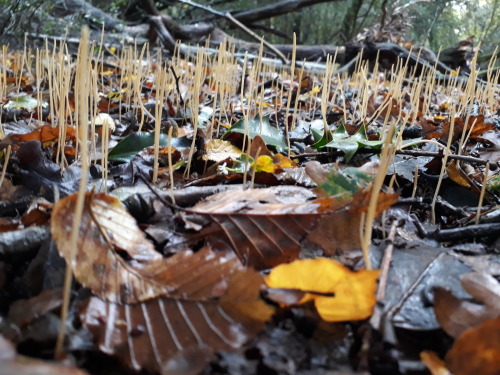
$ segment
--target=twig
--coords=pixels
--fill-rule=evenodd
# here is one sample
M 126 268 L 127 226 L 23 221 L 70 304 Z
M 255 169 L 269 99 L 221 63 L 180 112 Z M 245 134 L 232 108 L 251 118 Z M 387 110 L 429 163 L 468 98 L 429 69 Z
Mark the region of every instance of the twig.
M 433 232 L 429 231 L 425 233 L 425 237 L 428 238 L 433 239 L 439 242 L 457 241 L 476 238 L 481 237 L 490 236 L 494 236 L 498 237 L 500 230 L 500 223 L 491 223 L 487 224 L 472 225 L 468 226 L 450 229 L 438 230 Z
M 179 78 L 176 73 L 173 66 L 171 64 L 170 69 L 171 71 L 175 80 L 176 86 L 176 90 L 180 99 L 180 103 L 183 107 L 184 106 L 184 102 L 180 89 L 179 82 Z
M 452 154 L 448 155 L 448 159 L 455 160 L 464 161 L 468 162 L 472 164 L 480 165 L 484 165 L 489 164 L 491 168 L 495 169 L 497 167 L 496 163 L 492 163 L 488 160 L 478 158 L 470 156 L 460 155 L 456 155 Z M 416 156 L 420 156 L 442 158 L 444 157 L 444 154 L 436 152 L 421 151 L 415 150 L 398 150 L 394 152 L 399 155 Z M 335 149 L 334 151 L 322 152 L 310 153 L 306 153 L 295 155 L 291 155 L 291 158 L 294 159 L 309 157 L 328 156 L 341 156 L 345 154 L 341 151 Z M 377 154 L 381 152 L 381 150 L 375 149 L 363 148 L 359 148 L 356 153 L 361 154 Z
M 400 224 L 399 220 L 394 220 L 391 225 L 390 231 L 387 239 L 386 240 L 386 244 L 387 244 L 380 267 L 380 274 L 378 288 L 376 298 L 377 303 L 375 307 L 374 312 L 370 320 L 370 324 L 376 329 L 380 329 L 380 322 L 382 317 L 384 304 L 385 294 L 390 266 L 392 260 L 392 256 L 394 247 L 394 243 L 397 231 L 397 228 Z

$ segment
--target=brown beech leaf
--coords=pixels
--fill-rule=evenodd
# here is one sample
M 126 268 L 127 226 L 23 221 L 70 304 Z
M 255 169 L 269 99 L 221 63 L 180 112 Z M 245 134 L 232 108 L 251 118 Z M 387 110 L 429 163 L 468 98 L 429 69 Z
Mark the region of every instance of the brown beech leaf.
M 456 338 L 463 332 L 469 328 L 481 323 L 485 320 L 493 317 L 486 307 L 483 305 L 465 300 L 462 300 L 453 295 L 450 291 L 439 287 L 434 289 L 434 310 L 438 321 L 443 330 L 451 336 Z
M 10 137 L 13 141 L 18 142 L 27 142 L 33 140 L 37 140 L 43 143 L 56 141 L 59 139 L 60 127 L 53 127 L 50 125 L 44 125 L 29 133 L 25 134 L 12 134 Z M 66 135 L 66 140 L 75 140 L 75 131 L 73 127 L 65 125 L 65 129 Z
M 474 327 L 487 320 L 500 316 L 500 283 L 493 277 L 484 273 L 473 272 L 466 274 L 461 277 L 461 283 L 465 290 L 473 296 L 478 303 L 460 299 L 456 297 L 450 292 L 441 288 L 436 288 L 434 308 L 437 319 L 441 326 L 449 335 L 456 338 L 467 329 Z
M 474 126 L 470 135 L 470 139 L 476 139 L 486 132 L 495 129 L 495 123 L 486 123 L 483 115 L 469 117 L 466 127 L 463 119 L 457 116 L 454 121 L 453 137 L 453 141 L 457 141 L 462 135 L 463 131 L 469 132 L 473 125 Z M 438 138 L 446 142 L 450 131 L 450 121 L 447 120 L 439 126 L 433 129 L 432 125 L 428 125 L 423 131 L 427 133 L 424 138 L 429 139 Z
M 361 191 L 355 194 L 352 199 L 342 200 L 332 197 L 313 200 L 316 195 L 304 188 L 279 186 L 273 188 L 224 192 L 210 197 L 205 201 L 194 206 L 184 218 L 190 221 L 196 221 L 195 216 L 207 217 L 213 225 L 207 229 L 207 240 L 213 244 L 222 241 L 226 241 L 244 264 L 259 269 L 264 269 L 297 259 L 305 240 L 317 245 L 327 254 L 333 254 L 339 251 L 348 251 L 360 247 L 359 227 L 361 218 L 361 213 L 367 209 L 370 191 Z M 397 195 L 381 193 L 377 210 L 377 214 L 387 208 L 397 200 Z
M 265 322 L 269 320 L 274 312 L 274 308 L 264 303 L 260 296 L 260 288 L 264 285 L 264 281 L 261 275 L 257 272 L 251 269 L 243 271 L 235 272 L 231 277 L 228 289 L 225 295 L 221 298 L 220 303 L 222 307 L 225 311 L 239 322 L 243 324 L 247 327 L 252 327 L 256 332 L 261 329 Z
M 104 194 L 93 194 L 87 193 L 77 244 L 75 259 L 71 266 L 77 280 L 83 285 L 91 289 L 94 294 L 103 299 L 119 303 L 132 303 L 163 295 L 197 298 L 211 298 L 211 289 L 216 282 L 220 282 L 240 266 L 238 260 L 230 253 L 215 253 L 206 248 L 194 254 L 190 251 L 181 252 L 165 260 L 146 239 L 144 234 L 138 227 L 133 217 L 129 215 L 118 199 Z M 52 216 L 51 231 L 61 255 L 68 261 L 72 249 L 70 245 L 71 225 L 74 215 L 76 200 L 76 195 L 71 195 L 59 201 L 55 206 Z
M 454 375 L 473 375 L 477 374 L 486 375 L 498 375 L 500 372 L 500 317 L 489 320 L 474 328 L 468 329 L 459 336 L 451 349 L 447 354 L 445 359 L 447 367 Z
M 116 355 L 129 366 L 136 370 L 145 369 L 162 373 L 166 370 L 187 373 L 199 373 L 194 371 L 205 365 L 213 350 L 234 350 L 253 337 L 274 312 L 273 308 L 265 304 L 260 298 L 259 294 L 262 278 L 256 271 L 248 270 L 236 274 L 231 280 L 227 294 L 220 300 L 201 301 L 160 297 L 136 304 L 119 305 L 92 297 L 81 313 L 81 321 L 93 334 L 103 352 Z M 194 368 L 178 368 L 187 362 Z
M 39 295 L 31 298 L 18 300 L 12 303 L 9 309 L 9 321 L 21 328 L 29 324 L 36 319 L 50 311 L 60 307 L 62 304 L 62 289 L 51 289 L 42 291 Z

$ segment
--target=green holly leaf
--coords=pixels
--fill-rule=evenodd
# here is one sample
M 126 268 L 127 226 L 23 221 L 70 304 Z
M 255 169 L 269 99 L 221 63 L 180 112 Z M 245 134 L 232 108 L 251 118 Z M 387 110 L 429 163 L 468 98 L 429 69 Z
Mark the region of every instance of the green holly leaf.
M 150 132 L 136 132 L 121 140 L 108 154 L 108 160 L 113 161 L 129 162 L 143 149 L 154 145 L 154 133 Z M 171 145 L 177 148 L 179 151 L 190 147 L 190 141 L 185 137 L 171 138 Z M 164 134 L 160 134 L 160 138 L 159 142 L 160 146 L 168 146 L 168 136 Z
M 367 147 L 375 149 L 380 149 L 383 144 L 383 140 L 368 140 L 366 133 L 364 125 L 352 136 L 348 134 L 344 126 L 345 125 L 340 125 L 335 132 L 332 133 L 332 141 L 329 142 L 321 146 L 321 148 L 329 147 L 338 149 L 344 152 L 346 160 L 348 163 L 358 150 L 361 147 Z
M 287 149 L 287 145 L 285 137 L 280 131 L 280 130 L 270 124 L 269 115 L 263 116 L 261 122 L 259 114 L 254 117 L 256 118 L 248 120 L 248 134 L 251 139 L 258 135 L 261 136 L 267 146 L 274 146 L 279 153 Z M 242 119 L 231 126 L 231 128 L 221 137 L 224 138 L 231 133 L 235 133 L 245 134 L 245 123 L 244 119 Z

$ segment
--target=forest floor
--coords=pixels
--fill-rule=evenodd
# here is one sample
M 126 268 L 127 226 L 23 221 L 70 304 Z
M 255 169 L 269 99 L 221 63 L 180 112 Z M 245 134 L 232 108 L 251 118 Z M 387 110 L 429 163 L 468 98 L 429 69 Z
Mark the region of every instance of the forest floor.
M 500 176 L 500 106 L 498 76 L 478 82 L 473 75 L 444 80 L 431 68 L 416 74 L 406 60 L 395 62 L 392 71 L 381 71 L 374 63 L 358 62 L 353 74 L 337 74 L 335 62 L 328 60 L 324 72 L 309 72 L 297 66 L 278 68 L 264 64 L 260 58 L 238 58 L 223 44 L 216 55 L 200 49 L 190 57 L 162 57 L 158 52 L 131 48 L 103 53 L 97 46 L 89 46 L 84 35 L 77 57 L 66 54 L 64 47 L 36 52 L 3 50 L 0 61 L 1 128 L 0 230 L 0 374 L 113 374 L 136 373 L 189 374 L 500 374 L 500 242 Z

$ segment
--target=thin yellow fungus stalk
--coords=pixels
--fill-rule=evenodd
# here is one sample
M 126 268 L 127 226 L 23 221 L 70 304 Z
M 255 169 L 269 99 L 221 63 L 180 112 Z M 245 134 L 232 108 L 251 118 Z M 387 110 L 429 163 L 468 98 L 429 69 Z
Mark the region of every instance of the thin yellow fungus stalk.
M 0 113 L 1 113 L 2 105 L 2 101 L 3 95 L 6 89 L 6 55 L 5 57 L 6 52 L 6 48 L 2 45 L 1 55 L 2 65 L 1 63 L 0 70 Z M 4 138 L 5 134 L 4 135 L 3 125 L 1 121 L 1 115 L 0 116 L 0 140 Z
M 64 171 L 68 164 L 64 152 L 66 136 L 66 119 L 69 113 L 69 97 L 71 78 L 71 61 L 70 56 L 60 51 L 59 56 L 58 83 L 59 91 L 57 113 L 57 124 L 59 129 L 58 140 L 58 145 L 56 157 L 56 162 L 57 160 L 62 171 Z
M 321 112 L 323 120 L 324 130 L 324 136 L 327 137 L 329 136 L 329 128 L 327 122 L 327 104 L 329 100 L 329 96 L 330 92 L 332 76 L 334 69 L 334 64 L 332 56 L 327 56 L 325 77 L 324 77 L 322 93 L 321 100 Z
M 416 194 L 418 185 L 418 174 L 419 168 L 417 164 L 415 167 L 415 168 L 413 184 L 412 195 L 411 193 L 411 198 L 414 198 Z
M 299 75 L 299 85 L 298 89 L 297 94 L 295 97 L 293 113 L 292 120 L 291 129 L 293 130 L 295 127 L 297 120 L 298 115 L 299 117 L 298 109 L 301 87 L 301 81 L 304 74 L 305 59 L 304 59 Z
M 387 124 L 388 117 L 385 118 L 382 132 L 384 141 L 380 158 L 380 162 L 379 171 L 372 184 L 370 199 L 366 216 L 361 218 L 360 229 L 361 236 L 360 240 L 365 264 L 367 269 L 371 269 L 371 262 L 369 256 L 369 251 L 371 242 L 373 223 L 375 219 L 375 215 L 379 196 L 382 189 L 383 183 L 392 159 L 395 153 L 395 148 L 391 143 L 396 129 L 397 121 L 393 121 L 389 124 Z M 405 70 L 403 67 L 398 73 L 394 79 L 391 78 L 391 83 L 389 89 L 390 94 L 388 97 L 393 96 L 398 90 L 405 75 Z
M 8 145 L 6 150 L 4 154 L 4 164 L 3 162 L 2 172 L 0 176 L 0 188 L 2 187 L 5 177 L 7 169 L 8 163 L 10 157 L 11 151 L 11 145 Z
M 142 100 L 142 87 L 145 80 L 142 62 L 144 61 L 144 55 L 146 51 L 147 45 L 145 44 L 142 48 L 139 58 L 134 65 L 135 69 L 135 76 L 133 88 L 134 108 L 136 116 L 138 117 L 139 127 L 139 131 L 141 131 L 144 121 L 145 112 L 141 109 L 144 107 Z M 139 114 L 140 112 L 140 116 L 137 116 Z
M 37 47 L 35 54 L 35 76 L 36 74 L 35 84 L 37 95 L 37 102 L 38 122 L 39 126 L 42 122 L 42 119 L 41 119 L 43 107 L 41 87 L 41 83 L 43 79 L 43 74 L 42 61 L 41 52 Z
M 290 83 L 290 90 L 288 94 L 287 101 L 287 105 L 285 115 L 285 129 L 287 144 L 287 156 L 290 157 L 290 150 L 291 146 L 289 132 L 290 130 L 288 122 L 290 108 L 291 104 L 291 100 L 293 89 L 294 75 L 296 60 L 296 34 L 294 31 L 293 35 L 292 56 L 290 71 L 291 76 L 290 77 L 291 82 Z M 300 88 L 300 81 L 298 86 L 296 96 L 300 95 L 299 94 Z M 295 118 L 295 113 L 291 116 Z M 300 76 L 299 79 L 300 80 Z
M 90 88 L 88 82 L 91 67 L 91 63 L 89 59 L 89 31 L 87 27 L 83 27 L 76 66 L 75 92 L 79 98 L 78 107 L 75 108 L 77 121 L 79 125 L 79 142 L 82 144 L 80 157 L 81 159 L 81 174 L 80 185 L 76 201 L 74 218 L 73 221 L 69 248 L 73 250 L 68 258 L 64 281 L 63 298 L 63 302 L 61 310 L 61 321 L 57 338 L 55 353 L 55 358 L 59 359 L 63 358 L 64 338 L 66 331 L 66 321 L 68 317 L 68 311 L 70 298 L 72 275 L 72 270 L 75 260 L 75 252 L 77 248 L 78 239 L 85 200 L 85 194 L 87 186 L 88 164 L 87 146 L 88 138 L 88 121 L 89 113 L 88 98 L 90 94 Z
M 386 133 L 380 157 L 380 162 L 379 171 L 372 184 L 370 199 L 366 215 L 363 215 L 360 223 L 361 241 L 361 245 L 364 261 L 367 269 L 371 269 L 371 262 L 369 256 L 369 250 L 371 242 L 373 223 L 375 219 L 375 214 L 378 200 L 388 168 L 392 159 L 392 156 L 394 151 L 390 145 L 392 137 L 394 133 L 396 123 L 393 122 Z
M 342 106 L 343 114 L 344 124 L 347 124 L 347 111 L 346 102 L 345 98 L 343 84 L 344 86 L 342 79 L 338 73 L 337 76 L 337 87 L 339 91 L 340 95 L 340 97 L 342 100 Z M 361 118 L 364 118 L 362 114 L 361 114 Z M 363 112 L 363 108 L 362 111 L 361 113 Z
M 481 208 L 483 204 L 484 197 L 486 189 L 489 171 L 490 165 L 489 163 L 486 163 L 484 173 L 483 181 L 480 194 L 477 210 L 476 214 L 475 223 L 477 225 L 479 224 L 481 212 Z
M 89 99 L 90 105 L 89 109 L 90 119 L 90 145 L 89 160 L 93 160 L 94 164 L 97 162 L 96 153 L 97 153 L 96 136 L 96 127 L 95 120 L 98 113 L 98 82 L 97 65 L 96 63 L 92 69 L 91 68 L 89 79 L 89 87 L 90 85 L 89 94 Z M 91 51 L 95 50 L 93 44 L 91 46 Z
M 106 122 L 102 124 L 102 130 L 101 153 L 101 180 L 102 178 L 101 191 L 107 194 L 108 167 L 108 157 L 109 149 L 110 129 L 110 125 Z
M 251 178 L 250 189 L 253 189 L 254 185 L 255 178 L 257 166 L 257 161 L 260 155 L 261 149 L 261 147 L 260 146 L 257 150 L 255 157 L 254 163 L 254 167 L 252 170 L 252 174 Z
M 456 110 L 454 104 L 451 109 L 451 117 L 448 138 L 446 147 L 444 149 L 444 155 L 442 161 L 442 166 L 433 198 L 431 205 L 431 210 L 432 224 L 435 224 L 436 220 L 435 213 L 435 206 L 437 198 L 439 194 L 440 188 L 446 169 L 449 153 L 450 155 L 450 148 L 452 141 L 453 137 L 455 120 L 455 116 Z
M 187 163 L 187 167 L 184 176 L 185 178 L 189 178 L 190 174 L 190 170 L 192 158 L 194 151 L 198 127 L 199 98 L 200 94 L 200 88 L 202 84 L 204 79 L 203 75 L 204 65 L 204 54 L 202 49 L 199 49 L 197 52 L 195 73 L 191 96 L 189 101 L 189 105 L 191 116 L 191 122 L 193 125 L 193 139 L 191 145 Z
M 158 66 L 156 74 L 156 87 L 155 110 L 155 119 L 154 142 L 154 162 L 153 175 L 152 182 L 156 184 L 158 181 L 159 153 L 159 147 L 162 113 L 167 81 L 167 74 L 162 67 L 162 57 L 160 52 L 158 60 Z M 193 115 L 192 111 L 192 117 L 197 117 L 197 112 Z M 197 93 L 198 91 L 194 92 Z
M 54 43 L 54 50 L 51 57 L 48 47 L 48 42 L 46 39 L 46 52 L 45 61 L 46 65 L 47 77 L 49 96 L 49 104 L 50 118 L 52 122 L 54 121 L 55 115 L 54 111 L 55 111 L 54 95 L 55 91 L 54 84 L 54 77 L 56 70 L 54 66 L 54 58 L 56 45 Z M 52 127 L 56 125 L 53 122 Z
M 168 153 L 168 161 L 169 171 L 170 187 L 172 203 L 175 205 L 176 204 L 174 192 L 175 187 L 174 186 L 174 178 L 173 173 L 174 173 L 172 161 L 172 142 L 171 144 L 173 127 L 171 126 L 168 131 L 168 141 L 167 145 Z
M 248 132 L 248 117 L 245 110 L 244 109 L 245 98 L 244 94 L 245 90 L 245 86 L 247 63 L 247 53 L 245 52 L 243 65 L 242 68 L 241 86 L 240 93 L 240 102 L 242 112 L 244 117 L 245 125 L 245 130 L 242 149 L 245 149 L 245 146 L 246 136 Z
M 463 113 L 468 103 L 471 107 L 474 103 L 474 99 L 476 96 L 475 84 L 476 82 L 476 72 L 477 50 L 471 62 L 471 73 L 465 89 L 464 95 L 462 97 L 459 106 L 458 113 Z M 468 108 L 464 121 L 464 125 L 459 143 L 458 154 L 461 155 L 465 140 L 467 129 L 467 125 L 472 114 L 472 108 Z M 471 128 L 469 134 L 471 133 L 472 129 L 475 124 L 475 121 Z

